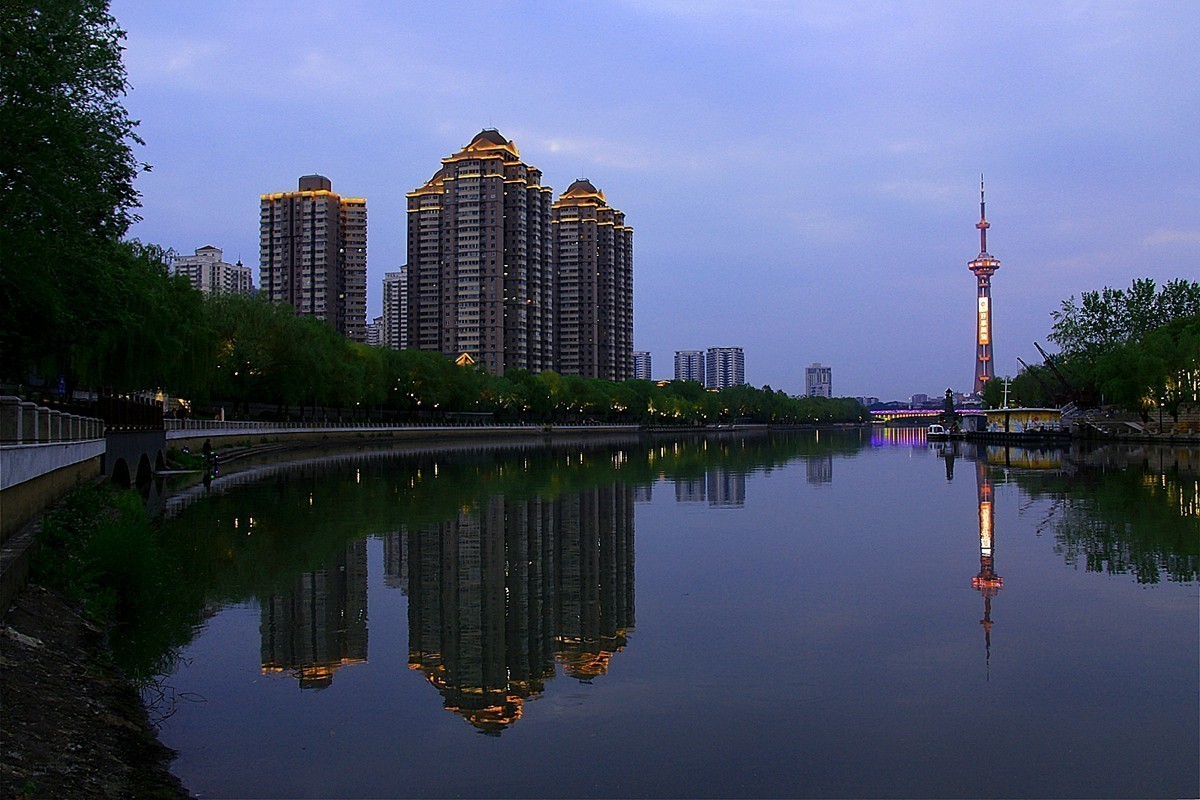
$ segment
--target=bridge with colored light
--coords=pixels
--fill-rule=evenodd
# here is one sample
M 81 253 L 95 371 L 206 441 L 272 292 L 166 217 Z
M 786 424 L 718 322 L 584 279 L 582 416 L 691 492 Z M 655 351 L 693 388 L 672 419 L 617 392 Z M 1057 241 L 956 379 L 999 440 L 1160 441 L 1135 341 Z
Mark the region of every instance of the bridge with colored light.
M 883 409 L 870 411 L 872 423 L 884 424 L 896 421 L 908 421 L 919 422 L 938 418 L 945 412 L 941 409 L 918 408 L 920 409 L 908 408 L 904 409 Z M 961 417 L 987 418 L 985 410 L 975 407 L 970 408 L 954 408 L 955 413 Z

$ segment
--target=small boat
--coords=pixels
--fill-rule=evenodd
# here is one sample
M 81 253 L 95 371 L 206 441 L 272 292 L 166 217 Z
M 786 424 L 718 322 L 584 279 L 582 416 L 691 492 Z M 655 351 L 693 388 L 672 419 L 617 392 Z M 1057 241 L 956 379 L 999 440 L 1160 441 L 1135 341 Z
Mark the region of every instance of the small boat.
M 927 431 L 927 439 L 930 441 L 948 441 L 951 437 L 951 433 L 941 424 L 936 423 L 928 426 Z

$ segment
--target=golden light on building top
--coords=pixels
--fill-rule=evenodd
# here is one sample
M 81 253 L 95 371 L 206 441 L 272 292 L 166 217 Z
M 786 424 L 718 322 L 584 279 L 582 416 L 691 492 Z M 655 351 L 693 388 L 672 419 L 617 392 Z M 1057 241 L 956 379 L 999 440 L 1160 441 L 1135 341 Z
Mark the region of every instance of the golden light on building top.
M 986 220 L 983 178 L 981 174 L 980 220 L 976 226 L 980 233 L 980 253 L 966 265 L 977 277 L 977 345 L 974 387 L 975 393 L 980 393 L 988 382 L 994 378 L 993 353 L 992 348 L 993 338 L 993 320 L 990 287 L 991 277 L 1000 266 L 1000 262 L 987 252 L 986 233 L 991 224 Z

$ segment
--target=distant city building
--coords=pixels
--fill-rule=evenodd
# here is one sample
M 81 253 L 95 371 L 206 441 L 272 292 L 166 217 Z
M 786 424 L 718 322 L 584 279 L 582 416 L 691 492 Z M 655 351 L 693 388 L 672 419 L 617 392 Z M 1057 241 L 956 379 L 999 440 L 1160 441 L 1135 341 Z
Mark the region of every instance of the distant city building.
M 290 304 L 297 315 L 310 315 L 324 320 L 353 341 L 365 342 L 367 258 L 367 212 L 365 198 L 344 198 L 333 192 L 330 180 L 320 174 L 300 177 L 297 191 L 260 195 L 260 289 L 271 302 Z
M 407 270 L 407 264 L 396 271 L 386 273 L 382 285 L 382 346 L 392 349 L 407 349 L 408 339 L 407 271 Z
M 647 351 L 633 351 L 633 378 L 639 380 L 652 380 L 652 364 L 651 353 Z
M 743 349 L 739 347 L 714 347 L 707 350 L 705 356 L 705 387 L 712 389 L 721 389 L 743 385 L 745 381 L 744 358 Z
M 171 263 L 173 275 L 186 277 L 193 287 L 207 295 L 228 294 L 251 295 L 253 290 L 252 270 L 238 261 L 235 265 L 224 262 L 222 256 L 224 251 L 211 245 L 196 249 L 194 256 L 175 256 Z
M 633 322 L 632 229 L 625 224 L 624 214 L 608 205 L 604 194 L 585 178 L 573 182 L 551 207 L 554 273 L 554 369 L 561 374 L 617 381 L 633 378 Z
M 366 326 L 365 335 L 365 343 L 369 346 L 378 347 L 383 344 L 384 322 L 384 318 L 382 316 L 373 318 L 373 321 Z
M 499 375 L 514 367 L 537 372 L 554 367 L 554 277 L 550 187 L 541 185 L 541 171 L 523 162 L 515 144 L 493 129 L 484 129 L 457 153 L 442 159 L 442 166 L 421 186 L 408 194 L 408 270 L 407 275 L 408 347 L 468 359 Z
M 681 350 L 674 353 L 674 381 L 693 381 L 704 384 L 704 352 L 699 350 Z
M 910 396 L 910 405 L 914 407 L 919 407 L 929 403 L 930 401 L 930 395 L 923 393 L 917 393 Z
M 880 404 L 880 398 L 873 396 L 856 396 L 855 400 L 867 408 L 872 408 L 872 407 Z
M 831 367 L 822 365 L 818 363 L 814 363 L 805 369 L 805 376 L 806 396 L 812 397 L 816 396 L 832 398 L 832 388 Z

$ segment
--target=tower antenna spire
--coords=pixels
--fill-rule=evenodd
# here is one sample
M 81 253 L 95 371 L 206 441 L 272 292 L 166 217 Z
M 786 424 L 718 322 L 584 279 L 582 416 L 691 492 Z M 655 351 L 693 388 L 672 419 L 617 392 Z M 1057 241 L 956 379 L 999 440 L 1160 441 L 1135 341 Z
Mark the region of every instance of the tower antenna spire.
M 987 254 L 986 231 L 990 226 L 986 219 L 984 185 L 984 176 L 981 172 L 980 189 L 980 222 L 975 226 L 980 230 L 981 240 L 981 245 L 980 250 L 981 254 Z

